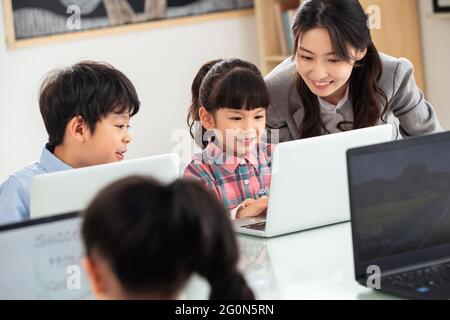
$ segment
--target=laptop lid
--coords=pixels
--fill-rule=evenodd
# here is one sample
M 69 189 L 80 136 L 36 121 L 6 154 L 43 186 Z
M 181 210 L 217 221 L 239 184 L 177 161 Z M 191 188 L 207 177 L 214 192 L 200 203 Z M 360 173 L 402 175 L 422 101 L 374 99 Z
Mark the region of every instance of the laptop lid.
M 81 219 L 76 212 L 64 215 L 56 216 L 0 227 L 0 300 L 20 299 L 63 300 L 72 300 L 93 299 L 88 282 L 80 263 L 84 253 L 84 249 L 80 240 L 80 233 Z
M 31 182 L 30 195 L 30 214 L 32 218 L 42 217 L 67 212 L 79 211 L 84 210 L 89 203 L 101 189 L 113 182 L 131 175 L 146 175 L 151 176 L 165 183 L 169 183 L 180 177 L 179 164 L 179 159 L 177 154 L 168 154 L 121 162 L 89 167 L 42 175 L 34 177 Z
M 356 130 L 289 142 L 279 144 L 275 149 L 272 170 L 272 178 L 266 228 L 266 236 L 274 236 L 328 225 L 350 220 L 350 209 L 348 201 L 348 193 L 346 151 L 351 148 L 391 141 L 393 137 L 393 128 L 390 124 L 368 128 Z
M 357 280 L 366 279 L 368 266 L 378 266 L 384 272 L 429 261 L 450 258 L 450 132 L 438 134 L 350 150 L 347 154 L 352 224 L 355 270 Z

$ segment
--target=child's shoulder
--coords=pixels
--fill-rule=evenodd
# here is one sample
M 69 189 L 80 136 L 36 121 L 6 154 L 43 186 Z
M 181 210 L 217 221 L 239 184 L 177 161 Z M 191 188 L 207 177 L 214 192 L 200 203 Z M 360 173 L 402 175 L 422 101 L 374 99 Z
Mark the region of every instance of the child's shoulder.
M 193 155 L 192 159 L 190 163 L 192 164 L 196 163 L 194 164 L 202 163 L 202 162 L 205 157 L 207 153 L 206 150 L 201 151 L 203 152 L 199 152 Z
M 189 162 L 189 166 L 193 166 L 206 169 L 209 165 L 213 164 L 213 162 L 208 156 L 208 154 L 205 149 L 204 151 L 194 154 L 190 163 Z
M 29 185 L 33 177 L 44 174 L 48 173 L 49 170 L 45 169 L 48 165 L 49 159 L 48 161 L 49 156 L 46 156 L 46 153 L 50 153 L 45 147 L 41 154 L 40 161 L 36 161 L 17 170 L 11 174 L 9 176 L 4 182 L 3 184 L 7 184 L 16 188 L 21 188 L 28 192 Z M 54 157 L 52 153 L 50 157 Z
M 203 152 L 195 154 L 190 162 L 185 169 L 184 174 L 185 177 L 195 177 L 204 178 L 208 176 L 210 176 L 210 174 L 212 170 L 211 163 L 207 160 L 205 151 L 203 151 Z
M 35 176 L 39 175 L 43 173 L 39 163 L 37 162 L 20 169 L 13 173 L 4 181 L 0 185 L 0 192 L 1 196 L 11 202 L 16 202 L 20 200 L 13 200 L 16 199 L 23 199 L 19 201 L 25 201 L 28 197 L 29 192 L 30 188 L 31 179 Z
M 16 181 L 25 182 L 29 181 L 31 178 L 37 175 L 44 174 L 43 169 L 39 162 L 35 162 L 33 163 L 28 165 L 24 167 L 19 169 L 13 173 L 8 177 L 8 180 Z

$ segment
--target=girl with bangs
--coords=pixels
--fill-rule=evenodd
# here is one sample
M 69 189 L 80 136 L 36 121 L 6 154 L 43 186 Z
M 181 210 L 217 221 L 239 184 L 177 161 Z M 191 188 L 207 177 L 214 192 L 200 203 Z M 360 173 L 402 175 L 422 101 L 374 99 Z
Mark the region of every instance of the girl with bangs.
M 280 141 L 288 141 L 390 123 L 395 128 L 394 137 L 398 138 L 428 134 L 442 131 L 434 109 L 426 100 L 415 82 L 413 65 L 406 59 L 392 57 L 378 52 L 371 38 L 367 15 L 358 0 L 308 0 L 303 2 L 295 17 L 292 29 L 294 40 L 294 48 L 293 57 L 286 60 L 274 69 L 265 79 L 272 97 L 272 102 L 268 112 L 268 129 L 279 131 Z
M 192 103 L 189 110 L 188 121 L 192 137 L 202 147 L 203 152 L 195 155 L 192 161 L 185 170 L 184 176 L 200 180 L 223 201 L 225 205 L 230 211 L 231 220 L 249 217 L 253 217 L 263 214 L 267 208 L 271 174 L 271 154 L 273 150 L 272 145 L 265 143 L 266 111 L 270 103 L 270 97 L 262 75 L 256 66 L 248 62 L 237 59 L 215 60 L 207 63 L 201 68 L 196 76 L 192 85 Z

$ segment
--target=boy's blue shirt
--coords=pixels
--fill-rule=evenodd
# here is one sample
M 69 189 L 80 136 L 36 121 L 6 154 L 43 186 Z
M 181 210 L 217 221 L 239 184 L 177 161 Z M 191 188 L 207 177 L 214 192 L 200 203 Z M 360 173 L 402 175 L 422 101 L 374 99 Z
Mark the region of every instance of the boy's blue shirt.
M 29 205 L 29 195 L 31 178 L 37 175 L 62 171 L 72 169 L 71 167 L 63 162 L 52 153 L 48 144 L 43 150 L 41 154 L 40 161 L 27 166 L 17 171 L 7 178 L 8 179 L 0 185 L 0 225 L 19 222 L 30 218 Z

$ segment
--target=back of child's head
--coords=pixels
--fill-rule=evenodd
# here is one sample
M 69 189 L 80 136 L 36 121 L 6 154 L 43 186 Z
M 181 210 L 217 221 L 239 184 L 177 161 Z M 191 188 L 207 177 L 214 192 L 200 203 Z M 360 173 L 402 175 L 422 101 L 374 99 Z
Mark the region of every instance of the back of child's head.
M 48 74 L 41 87 L 39 101 L 40 110 L 49 138 L 51 148 L 63 144 L 66 127 L 70 120 L 80 116 L 94 134 L 97 122 L 111 113 L 135 115 L 139 111 L 140 103 L 135 88 L 129 79 L 121 72 L 109 64 L 91 61 L 84 61 L 64 69 L 56 70 Z
M 225 108 L 240 110 L 252 110 L 261 108 L 268 109 L 270 102 L 270 97 L 269 92 L 262 75 L 258 68 L 252 63 L 238 59 L 230 59 L 224 60 L 220 59 L 208 62 L 202 67 L 196 76 L 192 85 L 192 103 L 189 109 L 188 120 L 191 135 L 197 143 L 206 148 L 208 142 L 203 139 L 204 134 L 206 130 L 202 127 L 194 128 L 196 124 L 200 121 L 199 114 L 200 107 L 204 107 L 212 116 L 218 109 Z
M 142 296 L 149 295 L 170 298 L 178 295 L 193 274 L 197 274 L 205 278 L 211 285 L 210 299 L 253 299 L 254 297 L 237 267 L 239 253 L 236 240 L 227 213 L 217 199 L 196 182 L 179 180 L 167 186 L 148 178 L 140 177 L 130 177 L 111 185 L 98 194 L 85 213 L 82 231 L 87 256 L 96 255 L 108 262 L 112 271 L 116 276 L 124 291 L 131 296 Z

